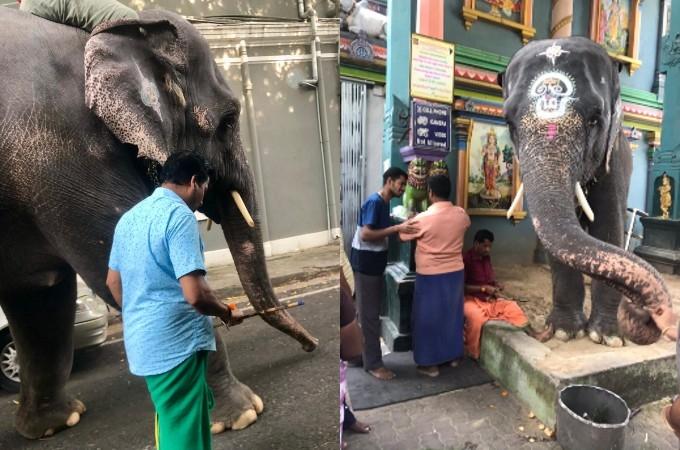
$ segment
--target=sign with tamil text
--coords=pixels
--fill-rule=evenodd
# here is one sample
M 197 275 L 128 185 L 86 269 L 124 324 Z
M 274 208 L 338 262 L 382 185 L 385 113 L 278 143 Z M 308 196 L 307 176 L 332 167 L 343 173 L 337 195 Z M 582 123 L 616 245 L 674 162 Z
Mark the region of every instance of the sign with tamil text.
M 451 121 L 451 107 L 448 105 L 437 104 L 419 101 L 411 101 L 411 146 L 417 149 L 422 148 L 434 149 L 446 152 L 450 151 Z
M 411 43 L 410 96 L 414 97 L 449 104 L 453 102 L 454 75 L 454 58 L 455 48 L 454 44 L 412 33 Z

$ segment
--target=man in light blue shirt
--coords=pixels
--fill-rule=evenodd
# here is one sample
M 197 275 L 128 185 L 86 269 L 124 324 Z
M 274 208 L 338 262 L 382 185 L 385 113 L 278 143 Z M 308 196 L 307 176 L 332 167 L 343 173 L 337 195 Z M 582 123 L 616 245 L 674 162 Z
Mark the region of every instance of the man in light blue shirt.
M 133 374 L 145 377 L 156 411 L 156 423 L 159 449 L 186 448 L 200 449 L 211 448 L 209 411 L 212 407 L 213 399 L 205 377 L 208 351 L 216 350 L 211 316 L 220 317 L 227 325 L 240 322 L 241 312 L 232 310 L 217 299 L 205 280 L 203 246 L 193 211 L 200 207 L 209 182 L 207 163 L 204 159 L 190 152 L 181 152 L 170 156 L 164 166 L 161 176 L 163 183 L 152 195 L 139 203 L 122 216 L 116 227 L 110 257 L 107 284 L 122 311 L 125 347 L 130 369 Z

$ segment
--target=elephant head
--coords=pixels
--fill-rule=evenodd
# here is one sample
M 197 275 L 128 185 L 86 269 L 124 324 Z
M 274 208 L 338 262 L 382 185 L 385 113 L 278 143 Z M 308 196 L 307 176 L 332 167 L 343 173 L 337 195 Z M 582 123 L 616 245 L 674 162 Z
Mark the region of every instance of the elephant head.
M 612 192 L 612 202 L 619 202 L 615 214 L 624 215 L 630 166 L 630 151 L 621 130 L 621 107 L 618 69 L 602 47 L 585 38 L 535 41 L 518 51 L 512 58 L 502 79 L 505 117 L 518 154 L 528 206 L 536 232 L 548 252 L 556 259 L 566 265 L 605 282 L 626 296 L 619 306 L 618 316 L 619 328 L 633 342 L 644 344 L 655 342 L 661 335 L 660 329 L 671 324 L 671 297 L 660 275 L 645 261 L 615 246 L 594 238 L 584 231 L 576 213 L 579 204 L 588 219 L 596 221 L 582 191 L 605 177 L 620 177 L 619 192 Z M 619 166 L 620 173 L 611 173 L 615 159 Z
M 240 106 L 215 63 L 207 42 L 193 26 L 180 16 L 166 11 L 143 11 L 138 20 L 124 20 L 104 23 L 94 29 L 85 49 L 85 95 L 87 105 L 137 162 L 148 185 L 152 186 L 158 169 L 171 153 L 187 149 L 200 153 L 212 165 L 211 182 L 201 211 L 221 226 L 233 257 L 241 282 L 250 301 L 258 311 L 279 305 L 268 277 L 261 234 L 258 222 L 253 177 L 240 140 L 239 129 Z M 268 323 L 298 340 L 305 351 L 312 351 L 319 342 L 285 311 L 263 316 Z M 252 212 L 253 221 L 247 211 Z

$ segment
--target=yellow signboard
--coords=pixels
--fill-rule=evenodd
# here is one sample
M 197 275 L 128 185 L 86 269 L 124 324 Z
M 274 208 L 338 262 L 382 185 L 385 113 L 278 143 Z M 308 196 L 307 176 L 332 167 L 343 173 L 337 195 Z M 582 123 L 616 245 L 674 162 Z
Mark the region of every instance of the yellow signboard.
M 411 47 L 410 93 L 411 97 L 449 104 L 453 102 L 454 78 L 454 58 L 455 48 L 454 44 L 417 34 L 412 34 Z

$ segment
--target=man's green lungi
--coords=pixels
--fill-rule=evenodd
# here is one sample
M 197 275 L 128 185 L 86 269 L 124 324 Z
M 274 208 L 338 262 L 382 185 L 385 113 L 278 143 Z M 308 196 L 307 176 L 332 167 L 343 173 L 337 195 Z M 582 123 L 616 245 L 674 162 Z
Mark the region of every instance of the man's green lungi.
M 208 351 L 198 351 L 176 367 L 162 374 L 145 377 L 150 395 L 156 411 L 156 444 L 158 450 L 211 450 L 211 431 L 210 412 L 214 404 L 214 398 L 206 380 L 207 363 Z

